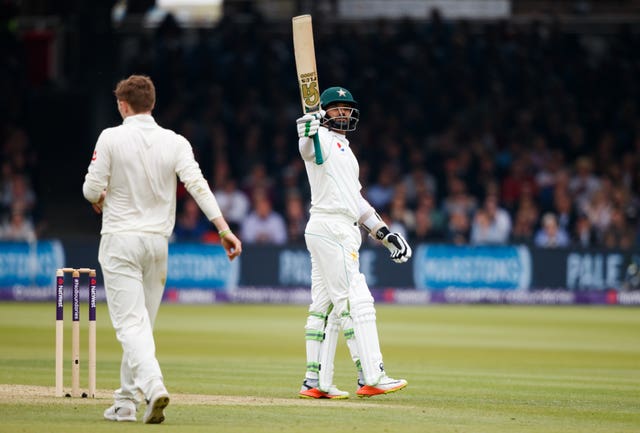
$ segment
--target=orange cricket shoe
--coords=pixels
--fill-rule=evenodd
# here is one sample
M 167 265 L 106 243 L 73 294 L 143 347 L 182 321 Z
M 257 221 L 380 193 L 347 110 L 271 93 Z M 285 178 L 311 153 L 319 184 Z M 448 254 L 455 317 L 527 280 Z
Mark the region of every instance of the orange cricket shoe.
M 408 383 L 405 379 L 393 379 L 385 375 L 375 386 L 365 385 L 359 381 L 358 382 L 359 388 L 356 393 L 360 397 L 369 397 L 382 394 L 386 394 L 398 391 L 406 387 Z

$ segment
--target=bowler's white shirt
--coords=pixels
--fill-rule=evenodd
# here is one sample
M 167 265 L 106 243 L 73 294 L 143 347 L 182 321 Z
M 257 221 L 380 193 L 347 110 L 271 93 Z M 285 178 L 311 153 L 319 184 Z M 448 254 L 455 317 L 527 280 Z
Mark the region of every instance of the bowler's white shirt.
M 345 136 L 332 131 L 324 127 L 320 127 L 318 131 L 324 163 L 316 164 L 313 140 L 309 138 L 299 138 L 299 151 L 304 161 L 309 180 L 311 192 L 311 206 L 310 211 L 312 215 L 316 213 L 343 214 L 355 222 L 363 212 L 362 208 L 364 200 L 361 195 L 361 185 L 359 179 L 359 164 L 350 147 L 349 142 Z
M 160 127 L 150 114 L 139 114 L 125 118 L 122 125 L 103 130 L 98 139 L 83 187 L 83 194 L 90 203 L 97 203 L 102 191 L 106 189 L 106 196 L 103 207 L 102 234 L 131 232 L 161 234 L 167 237 L 171 235 L 175 222 L 177 175 L 210 221 L 222 214 L 194 156 L 191 146 L 185 138 L 170 130 Z

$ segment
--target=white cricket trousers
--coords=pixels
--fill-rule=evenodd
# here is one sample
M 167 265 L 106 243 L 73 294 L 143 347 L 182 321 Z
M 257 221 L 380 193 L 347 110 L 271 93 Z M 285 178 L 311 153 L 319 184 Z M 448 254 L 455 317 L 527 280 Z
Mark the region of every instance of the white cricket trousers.
M 333 313 L 339 317 L 349 309 L 348 301 L 350 284 L 353 276 L 359 274 L 359 251 L 362 240 L 361 232 L 357 224 L 346 216 L 329 214 L 312 214 L 305 230 L 305 240 L 310 253 L 312 266 L 311 303 L 309 311 L 326 312 L 329 305 L 333 303 Z
M 163 380 L 161 370 L 155 355 L 155 344 L 152 330 L 162 298 L 167 274 L 168 246 L 168 239 L 162 235 L 148 234 L 118 234 L 102 234 L 99 251 L 99 260 L 103 275 L 110 318 L 123 351 L 121 367 L 121 386 L 114 394 L 115 400 L 132 400 L 139 403 L 138 390 L 148 399 L 155 382 Z

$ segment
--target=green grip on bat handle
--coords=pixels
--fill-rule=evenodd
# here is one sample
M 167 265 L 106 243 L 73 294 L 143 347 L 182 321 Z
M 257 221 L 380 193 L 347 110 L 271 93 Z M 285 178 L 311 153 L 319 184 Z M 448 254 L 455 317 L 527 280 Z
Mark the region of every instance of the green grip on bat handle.
M 316 164 L 320 165 L 323 164 L 324 160 L 322 154 L 319 137 L 317 132 L 312 138 L 313 138 L 314 147 L 315 155 L 315 160 Z

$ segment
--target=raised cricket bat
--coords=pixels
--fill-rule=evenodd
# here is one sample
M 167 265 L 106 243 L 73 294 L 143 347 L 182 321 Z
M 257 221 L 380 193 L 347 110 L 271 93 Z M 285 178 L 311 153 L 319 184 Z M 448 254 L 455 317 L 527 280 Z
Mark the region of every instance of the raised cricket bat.
M 304 113 L 315 113 L 320 111 L 320 95 L 316 63 L 312 22 L 312 17 L 308 14 L 293 17 L 292 22 L 294 53 L 300 94 L 302 107 Z M 317 133 L 313 138 L 316 154 L 316 164 L 323 164 L 323 158 Z
M 312 113 L 320 110 L 320 96 L 316 63 L 313 33 L 312 22 L 312 16 L 307 14 L 293 17 L 292 20 L 294 52 L 300 93 L 302 106 L 304 113 Z

